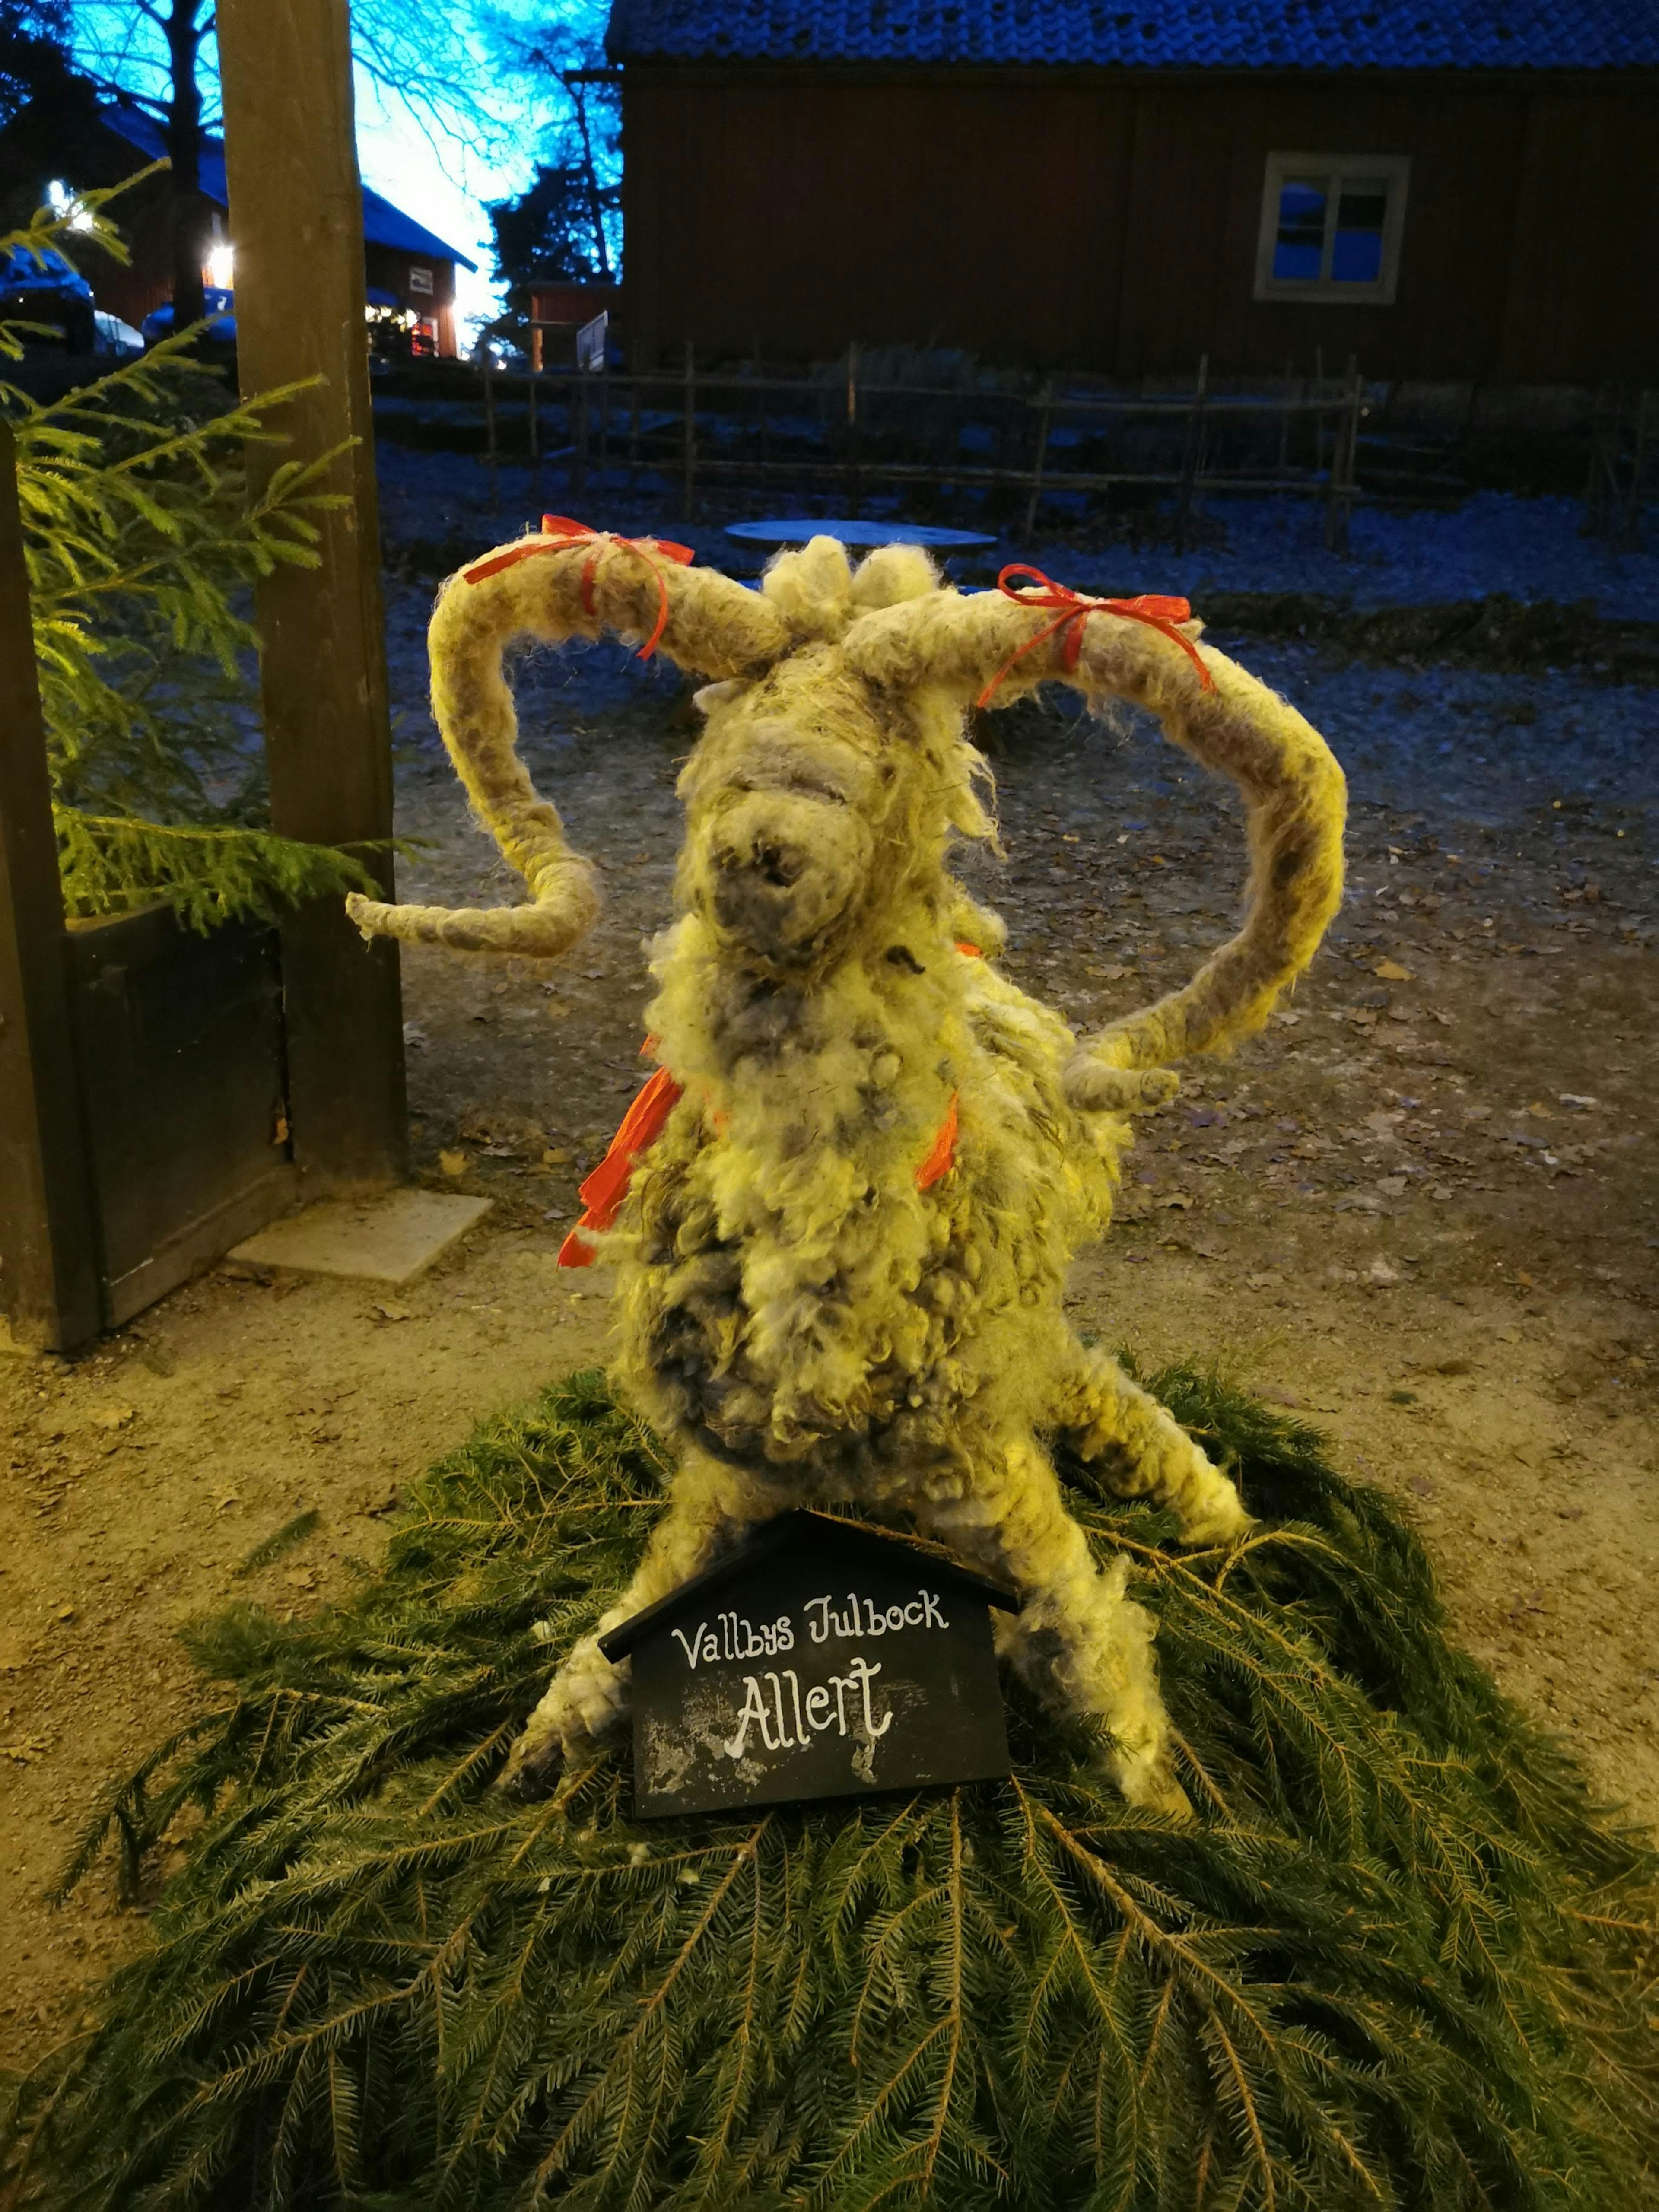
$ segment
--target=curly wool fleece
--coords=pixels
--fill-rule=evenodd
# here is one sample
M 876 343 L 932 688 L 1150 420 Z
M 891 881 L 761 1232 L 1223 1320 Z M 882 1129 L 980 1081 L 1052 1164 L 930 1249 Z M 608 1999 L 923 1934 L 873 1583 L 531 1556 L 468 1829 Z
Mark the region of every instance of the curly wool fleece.
M 665 652 L 715 683 L 698 695 L 707 728 L 680 781 L 688 811 L 673 924 L 655 944 L 650 1030 L 682 1092 L 603 1248 L 618 1267 L 621 1388 L 679 1451 L 670 1499 L 633 1583 L 599 1632 L 666 1595 L 754 1522 L 796 1504 L 841 1501 L 896 1513 L 1021 1591 L 1024 1609 L 1002 1632 L 1006 1656 L 1054 1705 L 1105 1723 L 1115 1779 L 1133 1802 L 1180 1811 L 1146 1613 L 1126 1595 L 1124 1561 L 1102 1574 L 1066 1510 L 1042 1439 L 1060 1434 L 1118 1489 L 1169 1506 L 1189 1543 L 1229 1540 L 1248 1525 L 1237 1491 L 1173 1419 L 1063 1320 L 1060 1292 L 1073 1250 L 1105 1228 L 1130 1114 L 1173 1092 L 1172 1058 L 1224 1049 L 1256 1028 L 1313 953 L 1340 898 L 1344 780 L 1324 742 L 1295 711 L 1223 656 L 1102 612 L 1082 618 L 1074 667 L 1043 609 L 942 586 L 925 554 L 894 545 L 853 569 L 830 538 L 775 561 L 757 593 L 716 574 L 666 568 L 644 546 L 606 538 L 579 544 L 526 539 L 446 586 L 430 629 L 435 714 L 476 809 L 532 890 L 531 906 L 485 915 L 349 902 L 364 933 L 554 956 L 580 939 L 598 906 L 592 878 L 520 766 L 501 655 L 514 639 L 647 634 L 666 593 Z M 1253 864 L 1243 926 L 1185 988 L 1079 1045 L 1059 1017 L 998 973 L 1002 929 L 946 872 L 951 838 L 990 836 L 985 765 L 964 738 L 964 707 L 1004 670 L 1003 700 L 1053 678 L 1147 707 L 1176 744 L 1237 783 L 1246 802 Z M 506 1778 L 525 1788 L 615 1723 L 628 1682 L 586 1638 L 571 1652 L 515 1749 Z M 953 1166 L 924 1188 L 918 1175 L 955 1110 Z

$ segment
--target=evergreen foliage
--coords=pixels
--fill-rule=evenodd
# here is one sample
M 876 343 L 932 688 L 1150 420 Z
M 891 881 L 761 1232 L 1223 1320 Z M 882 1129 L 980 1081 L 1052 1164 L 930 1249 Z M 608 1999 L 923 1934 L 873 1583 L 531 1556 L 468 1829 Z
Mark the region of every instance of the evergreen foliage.
M 552 1389 L 529 1414 L 499 1418 L 413 1490 L 380 1570 L 338 1609 L 287 1626 L 245 1604 L 196 1627 L 191 1648 L 221 1694 L 108 1799 L 76 1855 L 75 1880 L 114 1836 L 133 1880 L 164 1831 L 200 1819 L 191 1860 L 161 1897 L 149 1952 L 112 1980 L 96 2028 L 15 2094 L 0 2168 L 19 2207 L 94 2208 L 602 2208 L 1007 2207 L 1122 2212 L 1411 2207 L 1417 2212 L 1620 2212 L 1648 2202 L 1655 2155 L 1653 1863 L 1642 1844 L 1595 1812 L 1571 1767 L 1448 1639 L 1424 1552 L 1381 1496 L 1333 1473 L 1316 1434 L 1188 1368 L 1152 1384 L 1240 1478 L 1264 1528 L 1237 1554 L 1177 1555 L 1153 1511 L 1109 1498 L 1070 1466 L 1071 1502 L 1103 1553 L 1127 1549 L 1158 1620 L 1160 1665 L 1199 1820 L 1179 1830 L 1130 1810 L 1094 1777 L 1090 1741 L 1015 1702 L 1013 1780 L 916 1796 L 634 1826 L 619 1756 L 569 1774 L 554 1801 L 525 1808 L 489 1783 L 557 1656 L 621 1588 L 657 1508 L 661 1448 L 586 1375 Z
M 283 442 L 272 422 L 289 391 L 238 404 L 191 354 L 196 333 L 187 329 L 96 381 L 47 403 L 0 380 L 0 408 L 15 435 L 35 641 L 66 904 L 74 915 L 111 914 L 161 900 L 198 929 L 234 916 L 268 916 L 295 900 L 373 887 L 364 866 L 348 854 L 275 836 L 267 827 L 254 672 L 258 641 L 246 601 L 252 582 L 282 564 L 315 565 L 318 514 L 342 501 L 325 487 L 336 455 L 282 463 L 256 495 L 246 477 L 246 447 Z M 125 259 L 119 238 L 100 210 L 115 195 L 100 191 L 65 211 L 40 210 L 27 228 L 0 237 L 0 249 L 70 259 L 90 246 Z M 22 357 L 27 326 L 0 324 L 0 360 Z

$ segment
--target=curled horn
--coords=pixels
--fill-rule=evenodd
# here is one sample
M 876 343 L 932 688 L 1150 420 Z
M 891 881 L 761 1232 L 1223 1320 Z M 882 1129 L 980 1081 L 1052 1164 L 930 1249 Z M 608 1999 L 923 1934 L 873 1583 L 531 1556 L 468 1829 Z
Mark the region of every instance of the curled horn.
M 538 794 L 515 750 L 519 726 L 502 665 L 507 647 L 525 636 L 551 643 L 611 633 L 647 641 L 641 657 L 659 647 L 677 664 L 710 678 L 728 678 L 752 672 L 775 657 L 788 641 L 785 621 L 766 599 L 715 572 L 690 569 L 686 550 L 575 532 L 522 538 L 452 576 L 439 596 L 428 632 L 434 714 L 450 757 L 479 817 L 530 889 L 530 904 L 489 910 L 386 904 L 351 894 L 346 908 L 363 934 L 551 959 L 585 937 L 599 915 L 599 893 L 591 864 L 568 847 L 557 811 Z
M 1341 901 L 1346 783 L 1325 741 L 1294 708 L 1220 653 L 1201 646 L 1182 602 L 1089 602 L 1049 585 L 1045 595 L 945 592 L 865 617 L 847 639 L 848 653 L 872 680 L 902 688 L 936 686 L 965 703 L 1005 688 L 1007 697 L 1044 680 L 1066 680 L 1088 695 L 1113 694 L 1150 709 L 1172 742 L 1235 783 L 1244 800 L 1251 865 L 1243 924 L 1183 988 L 1111 1024 L 1080 1044 L 1065 1073 L 1067 1094 L 1083 1109 L 1128 1109 L 1159 1103 L 1178 1087 L 1168 1063 L 1189 1054 L 1221 1052 L 1263 1026 L 1279 996 L 1308 964 Z

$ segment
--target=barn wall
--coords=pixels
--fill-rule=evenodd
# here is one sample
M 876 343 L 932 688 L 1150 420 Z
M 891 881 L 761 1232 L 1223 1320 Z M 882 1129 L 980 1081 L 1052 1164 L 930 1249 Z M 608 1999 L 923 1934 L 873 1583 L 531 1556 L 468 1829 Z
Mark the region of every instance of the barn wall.
M 1264 374 L 1357 356 L 1368 374 L 1396 378 L 1583 383 L 1659 374 L 1659 270 L 1633 283 L 1632 254 L 1652 259 L 1659 223 L 1659 165 L 1651 158 L 1659 88 L 1468 80 L 1131 76 L 1098 72 L 885 72 L 634 65 L 624 72 L 624 144 L 629 319 L 647 354 L 662 358 L 690 336 L 705 356 L 830 356 L 849 342 L 960 345 L 995 362 L 1085 368 L 1124 376 L 1188 375 L 1203 351 L 1219 374 Z M 1273 150 L 1410 155 L 1413 167 L 1396 302 L 1388 306 L 1255 301 L 1252 293 L 1265 159 Z

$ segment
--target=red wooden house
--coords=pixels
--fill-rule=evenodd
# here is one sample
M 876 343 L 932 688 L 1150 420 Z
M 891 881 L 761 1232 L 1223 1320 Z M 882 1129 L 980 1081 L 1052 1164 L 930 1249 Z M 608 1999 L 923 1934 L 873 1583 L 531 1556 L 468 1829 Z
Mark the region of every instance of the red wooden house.
M 1190 374 L 1201 352 L 1219 374 L 1261 375 L 1356 355 L 1368 374 L 1391 379 L 1571 386 L 1659 380 L 1659 11 L 1651 0 L 614 0 L 608 43 L 622 72 L 629 325 L 636 359 L 667 357 L 688 337 L 708 356 L 825 357 L 858 341 L 959 345 L 994 362 L 1090 369 L 1122 379 Z

